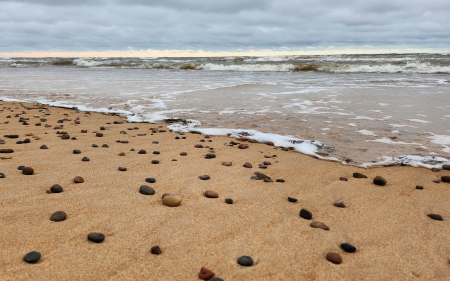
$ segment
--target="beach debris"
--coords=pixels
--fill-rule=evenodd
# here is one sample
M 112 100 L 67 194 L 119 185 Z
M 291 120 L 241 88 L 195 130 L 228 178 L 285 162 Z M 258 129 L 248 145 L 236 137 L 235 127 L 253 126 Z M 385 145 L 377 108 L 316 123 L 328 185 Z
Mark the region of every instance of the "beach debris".
M 332 263 L 337 264 L 341 264 L 342 262 L 342 257 L 337 253 L 333 252 L 329 252 L 328 254 L 327 252 L 326 259 Z

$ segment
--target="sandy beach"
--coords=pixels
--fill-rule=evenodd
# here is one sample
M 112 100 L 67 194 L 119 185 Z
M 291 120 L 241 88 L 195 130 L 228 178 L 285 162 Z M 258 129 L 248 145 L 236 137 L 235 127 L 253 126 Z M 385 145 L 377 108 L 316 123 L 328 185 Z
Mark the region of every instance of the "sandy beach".
M 433 171 L 424 168 L 392 167 L 365 169 L 322 160 L 268 145 L 225 137 L 171 133 L 164 124 L 128 123 L 122 117 L 26 103 L 0 102 L 0 150 L 12 149 L 14 153 L 0 153 L 0 171 L 5 177 L 0 179 L 1 266 L 0 280 L 199 280 L 200 268 L 207 268 L 224 280 L 450 280 L 450 224 L 450 183 L 442 182 L 441 176 L 450 176 L 449 170 Z M 161 197 L 165 192 L 180 196 L 183 201 L 176 208 L 163 205 Z M 32 265 L 24 261 L 24 256 L 31 251 L 41 252 L 41 259 Z M 106 237 L 100 244 L 88 241 L 87 234 L 100 231 Z M 56 222 L 50 220 L 51 214 L 62 210 L 68 215 L 64 221 Z M 240 256 L 251 256 L 254 262 L 252 266 L 241 266 L 236 262 Z M 341 255 L 342 263 L 334 264 L 325 258 L 330 251 Z M 144 195 L 138 192 L 141 185 L 148 185 L 155 190 L 155 195 Z M 341 243 L 349 243 L 356 247 L 356 253 L 347 253 L 340 247 Z M 258 171 L 270 177 L 273 182 L 251 179 Z M 312 212 L 311 221 L 298 216 L 301 208 Z M 374 185 L 373 180 L 377 175 L 387 180 L 386 186 Z M 310 227 L 314 220 L 328 225 L 329 230 Z M 53 184 L 60 184 L 64 192 L 54 194 L 49 191 Z M 33 175 L 24 175 L 18 166 L 33 167 Z M 218 198 L 204 197 L 205 190 L 217 191 Z M 154 246 L 159 246 L 162 253 L 156 256 L 149 251 Z M 444 221 L 431 219 L 427 214 L 439 214 Z M 342 201 L 346 207 L 340 208 L 333 205 L 336 200 Z M 353 178 L 355 172 L 364 174 L 369 178 Z M 76 176 L 83 177 L 84 183 L 73 183 Z M 205 159 L 207 153 L 215 153 L 215 158 Z M 62 140 L 62 132 L 66 132 L 71 138 Z M 234 142 L 249 146 L 241 150 Z M 198 179 L 202 175 L 210 175 L 210 180 Z M 252 168 L 242 167 L 245 162 L 252 163 Z M 155 183 L 147 183 L 146 178 L 155 178 Z M 225 198 L 232 198 L 233 204 L 226 204 Z M 265 168 L 258 168 L 265 161 L 269 161 Z M 288 197 L 296 198 L 298 202 L 289 202 Z M 30 139 L 29 143 L 16 144 L 26 139 Z M 224 166 L 222 162 L 232 162 L 231 166 Z M 147 154 L 137 154 L 144 149 Z M 7 135 L 19 135 L 8 139 Z M 73 153 L 77 148 L 81 154 Z

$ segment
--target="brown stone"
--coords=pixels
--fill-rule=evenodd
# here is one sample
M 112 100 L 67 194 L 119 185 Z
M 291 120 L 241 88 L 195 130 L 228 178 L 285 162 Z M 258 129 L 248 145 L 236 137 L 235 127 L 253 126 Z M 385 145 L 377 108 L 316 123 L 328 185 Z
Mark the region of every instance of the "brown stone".
M 204 196 L 208 198 L 218 198 L 219 196 L 217 192 L 212 190 L 207 190 L 204 192 Z
M 258 141 L 254 139 L 250 139 L 249 142 L 252 143 L 258 143 Z
M 78 176 L 76 176 L 73 181 L 75 182 L 73 183 L 83 183 L 84 181 L 84 179 L 82 177 Z
M 346 206 L 342 201 L 337 200 L 332 204 L 336 207 L 343 208 L 347 207 Z
M 331 262 L 335 264 L 341 264 L 342 262 L 342 257 L 337 253 L 333 252 L 329 252 L 326 256 L 326 259 Z
M 12 149 L 0 149 L 0 153 L 14 153 L 14 150 Z
M 246 137 L 241 137 L 236 140 L 241 141 L 247 141 L 250 139 Z
M 87 131 L 88 130 L 85 129 L 81 130 L 81 133 L 87 133 Z
M 270 146 L 274 146 L 274 143 L 269 141 L 269 142 L 266 143 Z
M 340 177 L 340 180 L 343 181 L 348 181 L 348 179 L 344 177 Z
M 179 206 L 182 200 L 180 196 L 172 195 L 168 196 L 164 196 L 162 200 L 163 204 L 170 207 L 174 207 Z
M 96 133 L 96 137 L 103 137 L 103 133 Z
M 222 165 L 225 166 L 232 166 L 232 162 L 222 162 Z
M 117 155 L 121 156 L 125 156 L 125 154 L 126 153 L 122 152 Z
M 169 193 L 165 193 L 163 194 L 162 195 L 162 199 L 167 196 L 173 196 L 173 194 Z
M 252 164 L 248 162 L 247 162 L 245 163 L 244 163 L 243 167 L 250 168 L 252 168 Z
M 266 182 L 273 182 L 273 180 L 269 178 L 264 178 L 263 181 Z
M 325 230 L 329 230 L 329 227 L 325 224 L 321 222 L 317 221 L 312 221 L 314 222 L 311 222 L 310 226 L 314 228 L 319 228 Z
M 146 151 L 144 150 L 140 150 L 139 149 L 138 154 L 146 154 Z
M 202 267 L 199 274 L 199 279 L 206 280 L 207 280 L 214 276 L 216 274 L 210 270 L 206 269 L 207 268 Z
M 247 148 L 245 144 L 239 144 L 238 147 L 239 149 L 243 149 Z
M 203 148 L 203 145 L 199 144 L 197 144 L 196 143 L 195 148 Z
M 25 167 L 22 171 L 23 174 L 26 175 L 33 175 L 34 173 L 34 169 L 30 167 Z

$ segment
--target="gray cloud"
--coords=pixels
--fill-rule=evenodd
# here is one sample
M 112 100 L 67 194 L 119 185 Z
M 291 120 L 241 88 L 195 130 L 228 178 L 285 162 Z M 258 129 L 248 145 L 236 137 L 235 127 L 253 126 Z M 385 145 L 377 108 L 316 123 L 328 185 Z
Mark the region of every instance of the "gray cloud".
M 376 46 L 390 45 L 429 48 L 440 48 L 450 46 L 450 32 L 447 28 L 450 24 L 450 0 L 409 1 L 397 0 L 360 1 L 340 0 L 232 0 L 216 1 L 194 0 L 157 0 L 153 1 L 137 0 L 119 1 L 86 0 L 72 1 L 42 0 L 38 2 L 29 0 L 6 1 L 0 0 L 0 52 L 45 51 L 98 51 L 136 49 L 198 49 L 210 51 L 230 51 L 238 49 L 275 49 L 283 47 L 296 48 L 304 48 L 310 46 L 333 46 L 340 47 L 369 45 Z

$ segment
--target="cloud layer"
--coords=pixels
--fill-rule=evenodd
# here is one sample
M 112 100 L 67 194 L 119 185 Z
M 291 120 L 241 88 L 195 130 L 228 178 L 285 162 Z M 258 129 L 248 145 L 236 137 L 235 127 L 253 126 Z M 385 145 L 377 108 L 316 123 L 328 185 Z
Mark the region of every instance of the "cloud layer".
M 351 46 L 362 46 L 369 45 L 375 48 L 386 46 L 422 48 L 447 48 L 450 44 L 450 0 L 409 1 L 395 0 L 361 1 L 349 0 L 225 0 L 221 1 L 199 0 L 162 0 L 148 1 L 142 0 L 114 1 L 90 0 L 67 1 L 57 0 L 40 0 L 38 4 L 33 0 L 0 1 L 0 53 L 16 52 L 63 51 L 77 52 L 102 51 L 144 50 L 148 49 L 163 50 L 182 50 L 229 51 L 259 49 L 302 49 L 313 46 L 344 48 Z

